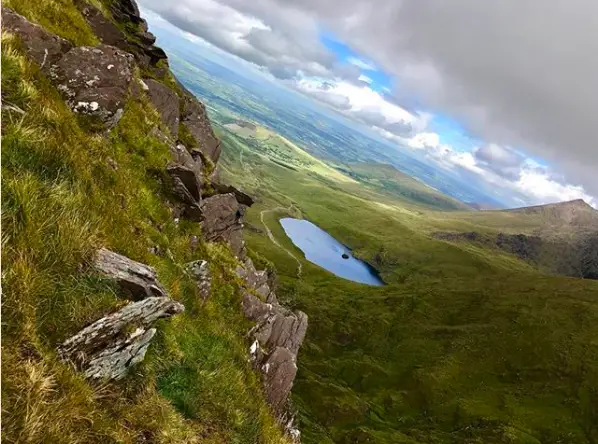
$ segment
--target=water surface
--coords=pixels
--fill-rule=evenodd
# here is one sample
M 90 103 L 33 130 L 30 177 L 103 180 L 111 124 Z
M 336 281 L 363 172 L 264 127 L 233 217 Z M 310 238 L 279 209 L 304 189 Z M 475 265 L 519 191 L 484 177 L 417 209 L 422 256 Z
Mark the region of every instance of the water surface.
M 304 254 L 307 260 L 325 269 L 342 278 L 365 284 L 380 286 L 385 284 L 378 275 L 375 269 L 365 262 L 353 257 L 351 250 L 320 228 L 307 220 L 288 218 L 282 218 L 280 222 L 286 234 L 292 241 Z

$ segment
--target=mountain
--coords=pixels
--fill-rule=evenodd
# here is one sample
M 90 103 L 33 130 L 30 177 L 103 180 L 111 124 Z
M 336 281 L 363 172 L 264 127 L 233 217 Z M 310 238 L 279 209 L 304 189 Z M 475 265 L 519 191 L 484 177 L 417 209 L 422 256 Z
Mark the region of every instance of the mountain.
M 134 1 L 3 1 L 2 14 L 2 319 L 2 441 L 14 443 L 100 443 L 297 442 L 300 436 L 288 398 L 297 372 L 297 355 L 307 330 L 308 316 L 279 303 L 275 291 L 275 269 L 243 243 L 243 217 L 254 198 L 217 178 L 222 145 L 214 133 L 204 105 L 171 74 L 166 53 L 158 47 Z
M 598 441 L 598 283 L 591 272 L 595 259 L 594 214 L 580 202 L 518 210 L 474 211 L 437 190 L 476 201 L 486 200 L 422 163 L 394 156 L 392 166 L 380 164 L 391 152 L 345 126 L 341 119 L 323 115 L 289 92 L 270 95 L 263 86 L 192 53 L 190 42 L 171 59 L 158 45 L 133 0 L 4 0 L 2 12 L 2 440 L 11 443 L 291 443 L 528 444 L 551 443 L 592 444 Z M 366 285 L 341 277 L 311 262 L 284 232 L 280 218 L 309 219 L 385 285 Z M 170 63 L 186 75 L 177 78 L 170 72 Z M 550 268 L 570 264 L 577 273 Z M 432 189 L 411 176 L 439 184 Z M 575 251 L 587 251 L 577 262 Z

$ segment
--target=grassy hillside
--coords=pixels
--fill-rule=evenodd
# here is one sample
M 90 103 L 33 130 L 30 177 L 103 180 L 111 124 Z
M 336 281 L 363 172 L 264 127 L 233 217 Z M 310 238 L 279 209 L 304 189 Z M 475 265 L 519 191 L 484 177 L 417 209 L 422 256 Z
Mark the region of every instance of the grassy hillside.
M 165 185 L 165 167 L 171 156 L 168 147 L 152 134 L 152 128 L 160 126 L 157 114 L 144 98 L 130 99 L 117 126 L 109 133 L 90 133 L 40 71 L 24 54 L 16 36 L 2 33 L 2 400 L 2 441 L 8 443 L 286 443 L 263 398 L 260 381 L 248 362 L 244 336 L 250 325 L 242 315 L 234 268 L 237 264 L 228 248 L 199 242 L 194 250 L 190 248 L 190 238 L 202 235 L 198 224 L 173 219 Z M 114 384 L 96 384 L 86 381 L 81 374 L 57 359 L 55 346 L 91 322 L 125 304 L 112 283 L 84 271 L 94 252 L 102 245 L 138 261 L 153 265 L 171 297 L 184 303 L 186 312 L 161 324 L 144 362 L 124 380 Z M 3 3 L 78 45 L 98 42 L 70 0 L 18 1 Z M 202 308 L 195 284 L 184 271 L 183 264 L 198 259 L 209 259 L 214 275 L 213 296 Z
M 598 282 L 545 275 L 511 255 L 468 244 L 454 244 L 434 239 L 430 234 L 441 227 L 454 230 L 473 229 L 491 231 L 498 227 L 537 229 L 539 221 L 528 215 L 498 213 L 496 219 L 488 212 L 430 212 L 373 187 L 339 181 L 299 168 L 290 170 L 254 153 L 251 145 L 229 137 L 223 165 L 225 177 L 258 196 L 259 203 L 250 210 L 248 243 L 277 266 L 283 289 L 279 296 L 310 315 L 310 329 L 299 357 L 300 371 L 293 398 L 299 409 L 304 443 L 596 443 L 598 432 Z M 388 286 L 370 287 L 341 279 L 306 261 L 285 235 L 277 219 L 289 215 L 310 219 L 379 269 Z M 297 279 L 297 259 L 302 263 L 302 275 Z M 268 228 L 279 245 L 275 245 L 267 235 Z

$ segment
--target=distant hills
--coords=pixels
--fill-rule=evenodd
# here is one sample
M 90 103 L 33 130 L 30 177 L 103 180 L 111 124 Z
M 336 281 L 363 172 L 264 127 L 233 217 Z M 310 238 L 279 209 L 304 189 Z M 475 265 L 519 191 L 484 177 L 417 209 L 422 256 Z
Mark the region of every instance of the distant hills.
M 470 216 L 471 221 L 484 219 L 503 222 L 503 228 L 488 232 L 474 231 L 450 232 L 433 232 L 435 238 L 453 242 L 469 242 L 489 248 L 497 248 L 550 272 L 575 277 L 598 279 L 598 211 L 581 199 L 571 201 L 503 210 L 482 211 Z M 520 233 L 504 232 L 510 228 L 520 225 Z M 466 213 L 461 219 L 467 219 Z

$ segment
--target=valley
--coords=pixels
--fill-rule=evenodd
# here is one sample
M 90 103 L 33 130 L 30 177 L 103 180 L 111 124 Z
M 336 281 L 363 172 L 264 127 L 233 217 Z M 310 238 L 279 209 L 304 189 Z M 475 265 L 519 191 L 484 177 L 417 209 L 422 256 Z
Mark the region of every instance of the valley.
M 299 360 L 299 376 L 292 393 L 305 443 L 373 442 L 380 443 L 478 443 L 503 442 L 526 443 L 593 442 L 597 434 L 598 343 L 598 282 L 550 275 L 508 251 L 476 242 L 438 239 L 438 231 L 496 233 L 507 228 L 514 233 L 539 233 L 554 226 L 557 216 L 541 217 L 535 212 L 438 211 L 457 205 L 383 167 L 381 172 L 366 164 L 329 169 L 314 160 L 308 162 L 298 146 L 294 151 L 273 140 L 274 134 L 265 139 L 220 126 L 224 145 L 222 172 L 227 180 L 256 197 L 256 203 L 247 215 L 247 245 L 278 270 L 279 298 L 310 315 L 310 327 Z M 286 235 L 279 221 L 286 216 L 309 220 L 352 249 L 354 255 L 373 265 L 388 285 L 379 288 L 344 280 L 311 263 Z M 297 260 L 302 263 L 302 274 L 297 277 Z M 371 178 L 383 174 L 385 182 Z

